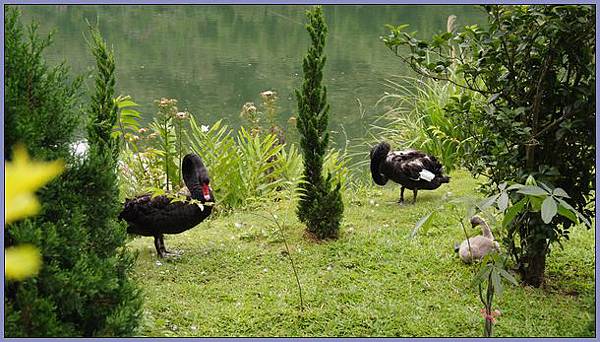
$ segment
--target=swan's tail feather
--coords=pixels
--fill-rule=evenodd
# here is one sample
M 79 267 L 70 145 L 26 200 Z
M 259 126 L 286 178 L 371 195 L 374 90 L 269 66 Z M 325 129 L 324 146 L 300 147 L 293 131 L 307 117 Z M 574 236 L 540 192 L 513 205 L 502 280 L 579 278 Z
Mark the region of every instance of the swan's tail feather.
M 450 179 L 450 177 L 448 176 L 440 176 L 440 184 L 447 183 L 449 183 Z

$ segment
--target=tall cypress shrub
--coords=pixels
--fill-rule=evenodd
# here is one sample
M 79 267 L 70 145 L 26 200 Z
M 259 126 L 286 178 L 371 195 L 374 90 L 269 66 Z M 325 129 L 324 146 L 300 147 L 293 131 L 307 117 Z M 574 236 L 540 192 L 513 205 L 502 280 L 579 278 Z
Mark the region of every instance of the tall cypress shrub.
M 341 184 L 334 184 L 330 172 L 325 179 L 322 174 L 324 157 L 329 140 L 329 134 L 327 130 L 329 106 L 327 102 L 327 96 L 326 87 L 321 85 L 326 58 L 324 51 L 327 28 L 321 7 L 317 6 L 307 12 L 308 23 L 306 27 L 310 35 L 312 43 L 303 61 L 303 68 L 304 80 L 301 90 L 296 90 L 298 109 L 297 129 L 300 135 L 300 143 L 304 160 L 304 166 L 303 181 L 299 184 L 300 198 L 298 205 L 297 214 L 300 221 L 306 224 L 308 231 L 320 239 L 334 238 L 338 236 L 340 223 L 343 213 L 343 204 L 340 190 Z
M 7 230 L 6 245 L 29 243 L 38 247 L 43 257 L 43 265 L 38 275 L 20 282 L 7 282 L 5 294 L 5 333 L 9 337 L 66 336 L 113 336 L 132 335 L 139 321 L 141 306 L 140 292 L 129 278 L 134 259 L 131 253 L 125 249 L 125 227 L 116 221 L 118 206 L 116 199 L 118 193 L 116 183 L 114 145 L 101 143 L 103 137 L 110 136 L 111 124 L 111 97 L 93 97 L 90 124 L 97 128 L 96 136 L 90 132 L 88 154 L 82 159 L 75 159 L 69 145 L 76 140 L 76 129 L 82 125 L 79 118 L 83 117 L 79 99 L 80 79 L 70 82 L 65 64 L 49 68 L 43 58 L 44 49 L 51 44 L 51 38 L 41 39 L 36 32 L 35 24 L 26 29 L 21 25 L 19 11 L 8 7 L 5 23 L 6 45 L 6 67 L 5 72 L 6 92 L 5 113 L 10 119 L 5 122 L 5 131 L 10 133 L 10 139 L 5 139 L 5 151 L 12 151 L 15 143 L 22 143 L 27 146 L 33 158 L 43 160 L 63 159 L 66 163 L 65 172 L 38 192 L 42 208 L 38 216 L 14 223 Z M 114 63 L 96 55 L 100 68 L 96 81 L 96 92 L 114 93 Z M 100 49 L 98 39 L 93 39 L 94 51 Z M 101 110 L 93 109 L 96 103 Z M 93 32 L 92 37 L 100 37 Z

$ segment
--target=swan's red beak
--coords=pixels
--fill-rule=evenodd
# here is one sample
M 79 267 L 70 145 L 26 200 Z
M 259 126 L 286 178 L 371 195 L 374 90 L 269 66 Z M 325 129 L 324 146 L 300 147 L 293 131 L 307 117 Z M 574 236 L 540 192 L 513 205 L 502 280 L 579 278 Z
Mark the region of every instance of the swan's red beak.
M 203 196 L 206 201 L 210 201 L 210 188 L 208 184 L 202 184 L 202 190 Z

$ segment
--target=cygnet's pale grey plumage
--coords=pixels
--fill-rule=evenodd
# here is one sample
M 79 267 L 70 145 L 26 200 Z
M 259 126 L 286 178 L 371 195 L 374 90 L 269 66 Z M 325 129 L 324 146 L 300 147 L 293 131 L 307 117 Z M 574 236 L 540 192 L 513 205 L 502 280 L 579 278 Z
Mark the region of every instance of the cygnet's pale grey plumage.
M 466 263 L 470 263 L 476 260 L 481 260 L 486 255 L 493 251 L 499 252 L 500 248 L 498 242 L 495 241 L 490 228 L 486 222 L 480 216 L 472 216 L 471 223 L 473 227 L 480 225 L 482 230 L 482 235 L 475 236 L 463 241 L 460 246 L 458 252 L 461 260 Z

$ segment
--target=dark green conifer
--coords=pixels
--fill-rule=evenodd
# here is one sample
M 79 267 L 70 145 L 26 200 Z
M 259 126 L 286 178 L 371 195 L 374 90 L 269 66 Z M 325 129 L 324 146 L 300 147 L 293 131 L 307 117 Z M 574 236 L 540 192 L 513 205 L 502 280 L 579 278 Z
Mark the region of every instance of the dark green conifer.
M 112 101 L 114 90 L 114 60 L 96 30 L 92 34 L 92 46 L 99 68 L 96 79 L 96 90 L 89 112 L 88 151 L 84 157 L 75 157 L 70 145 L 77 140 L 77 128 L 81 126 L 80 118 L 85 117 L 80 108 L 80 81 L 69 82 L 68 69 L 63 65 L 51 68 L 47 66 L 43 58 L 43 50 L 51 43 L 50 39 L 41 40 L 33 27 L 26 31 L 20 22 L 20 12 L 9 7 L 6 14 L 5 31 L 7 39 L 5 76 L 7 101 L 5 130 L 11 134 L 5 146 L 5 151 L 12 151 L 15 143 L 24 143 L 33 158 L 43 160 L 63 159 L 67 164 L 64 172 L 37 193 L 43 208 L 37 216 L 13 223 L 6 230 L 6 245 L 29 243 L 37 246 L 43 256 L 43 265 L 38 275 L 19 282 L 7 282 L 5 296 L 5 333 L 9 337 L 68 336 L 129 336 L 134 334 L 141 314 L 141 298 L 139 290 L 130 279 L 134 258 L 131 252 L 124 248 L 126 240 L 125 226 L 116 220 L 119 208 L 116 178 L 116 145 L 111 141 L 110 134 L 116 118 Z
M 300 136 L 300 146 L 302 150 L 304 161 L 303 181 L 300 185 L 300 198 L 297 211 L 299 220 L 307 225 L 307 230 L 320 239 L 333 238 L 337 237 L 343 212 L 343 204 L 340 190 L 341 184 L 334 184 L 330 173 L 325 179 L 322 174 L 324 157 L 329 140 L 329 132 L 327 131 L 329 106 L 327 102 L 327 96 L 326 87 L 321 84 L 323 77 L 323 70 L 326 60 L 324 51 L 327 28 L 321 7 L 317 6 L 307 12 L 308 23 L 306 27 L 310 35 L 312 43 L 303 61 L 304 81 L 301 90 L 295 90 L 298 103 L 298 113 L 297 126 Z

